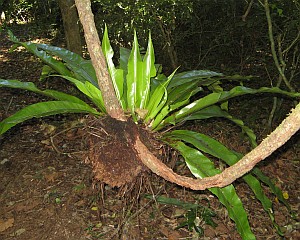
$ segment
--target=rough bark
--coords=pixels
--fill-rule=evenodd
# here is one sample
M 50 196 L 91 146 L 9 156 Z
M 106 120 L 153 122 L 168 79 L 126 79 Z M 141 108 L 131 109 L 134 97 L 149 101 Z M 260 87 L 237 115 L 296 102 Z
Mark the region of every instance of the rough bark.
M 228 185 L 251 170 L 257 163 L 265 159 L 290 139 L 300 128 L 300 102 L 286 119 L 265 139 L 254 149 L 243 157 L 241 160 L 232 166 L 226 169 L 221 173 L 214 176 L 201 179 L 195 179 L 182 176 L 175 173 L 152 154 L 138 137 L 136 140 L 135 147 L 142 162 L 153 172 L 167 180 L 182 186 L 196 190 L 202 190 L 213 187 L 223 187 Z
M 106 61 L 103 53 L 101 47 L 101 43 L 97 31 L 94 20 L 94 16 L 91 9 L 91 4 L 90 0 L 75 0 L 75 2 L 84 31 L 85 38 L 88 50 L 90 54 L 91 60 L 95 70 L 98 81 L 99 87 L 102 93 L 103 98 L 107 113 L 113 118 L 118 120 L 125 121 L 126 119 L 124 112 L 120 105 L 115 93 L 114 89 L 107 67 Z
M 74 0 L 58 0 L 59 5 L 61 12 L 63 20 L 64 30 L 66 43 L 67 45 L 67 49 L 82 56 L 82 49 L 81 38 L 80 33 L 79 20 Z

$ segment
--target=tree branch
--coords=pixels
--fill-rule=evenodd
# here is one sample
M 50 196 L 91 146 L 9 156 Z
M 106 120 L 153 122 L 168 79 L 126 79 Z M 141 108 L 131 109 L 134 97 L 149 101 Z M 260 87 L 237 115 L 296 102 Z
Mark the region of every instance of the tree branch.
M 173 170 L 168 167 L 153 155 L 141 141 L 138 136 L 134 145 L 134 146 L 142 162 L 153 172 L 167 180 L 184 187 L 190 188 L 194 190 L 203 190 L 214 187 L 223 187 L 228 185 L 251 170 L 255 165 L 266 158 L 290 139 L 300 128 L 300 102 L 296 107 L 284 121 L 264 140 L 257 147 L 247 154 L 238 162 L 232 166 L 226 169 L 221 173 L 214 176 L 201 179 L 195 179 L 179 175 L 173 172 Z

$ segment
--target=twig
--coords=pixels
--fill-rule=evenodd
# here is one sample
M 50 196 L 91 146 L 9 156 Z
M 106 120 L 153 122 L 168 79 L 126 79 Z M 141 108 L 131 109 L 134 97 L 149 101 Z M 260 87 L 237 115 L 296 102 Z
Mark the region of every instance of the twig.
M 50 137 L 51 144 L 54 150 L 58 153 L 63 155 L 67 155 L 70 156 L 71 154 L 80 153 L 84 151 L 78 151 L 66 153 L 67 152 L 61 152 L 56 146 L 54 142 L 54 138 L 63 133 L 73 129 L 78 128 L 78 126 L 74 126 L 76 127 L 71 127 L 63 130 Z
M 9 109 L 12 103 L 14 97 L 15 96 L 11 97 L 10 101 L 6 109 L 5 110 L 5 115 L 7 115 Z
M 289 52 L 290 49 L 299 41 L 300 37 L 300 29 L 298 29 L 298 33 L 294 40 L 292 42 L 283 52 L 284 55 L 286 53 Z
M 170 35 L 170 31 L 168 31 L 164 28 L 160 17 L 156 17 L 156 19 L 160 28 L 162 35 L 166 42 L 165 46 L 167 46 L 167 50 L 169 57 L 171 61 L 172 66 L 174 69 L 178 67 L 178 60 L 176 52 L 172 43 L 171 37 Z
M 278 83 L 277 81 L 276 87 L 280 87 L 282 80 L 283 80 L 285 84 L 291 92 L 296 92 L 290 83 L 291 81 L 291 77 L 289 81 L 285 74 L 286 67 L 286 63 L 284 59 L 284 54 L 288 55 L 287 54 L 288 52 L 292 47 L 298 40 L 300 36 L 300 30 L 297 36 L 294 40 L 286 49 L 282 51 L 282 39 L 281 35 L 278 35 L 277 39 L 278 45 L 278 50 L 276 53 L 275 44 L 273 30 L 272 22 L 270 13 L 270 9 L 269 5 L 268 0 L 265 0 L 263 5 L 265 10 L 268 26 L 268 33 L 271 46 L 271 51 L 274 62 L 279 74 Z M 268 122 L 268 126 L 271 130 L 272 126 L 272 122 L 274 118 L 275 112 L 278 106 L 277 107 L 278 102 L 278 98 L 274 96 L 273 100 L 273 104 L 271 112 L 269 116 Z M 277 53 L 278 51 L 278 55 L 277 57 Z M 295 105 L 297 104 L 296 102 Z
M 248 15 L 249 14 L 254 1 L 255 0 L 251 0 L 251 1 L 248 6 L 246 10 L 246 11 L 242 17 L 242 20 L 245 22 Z
M 266 15 L 267 19 L 268 27 L 268 33 L 271 46 L 271 50 L 274 62 L 276 67 L 284 82 L 288 88 L 291 92 L 295 92 L 295 91 L 287 79 L 281 66 L 280 65 L 277 54 L 276 53 L 274 37 L 272 23 L 270 12 L 270 10 L 268 0 L 265 0 L 264 5 Z

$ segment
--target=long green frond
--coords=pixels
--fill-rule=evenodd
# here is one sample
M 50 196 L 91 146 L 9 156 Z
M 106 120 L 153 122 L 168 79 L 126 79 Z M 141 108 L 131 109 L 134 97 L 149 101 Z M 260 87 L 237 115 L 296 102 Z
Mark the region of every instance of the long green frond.
M 96 115 L 100 115 L 100 113 L 95 110 L 87 105 L 83 105 L 67 101 L 50 101 L 48 102 L 42 102 L 30 105 L 24 108 L 7 118 L 0 122 L 0 135 L 4 133 L 14 126 L 29 119 L 43 117 L 57 114 L 70 113 L 90 113 Z
M 228 186 L 223 188 L 211 188 L 209 189 L 213 194 L 217 196 L 219 200 L 227 209 L 229 217 L 233 220 L 236 224 L 237 229 L 243 239 L 248 240 L 256 239 L 250 228 L 247 215 L 242 203 L 237 194 L 232 184 Z M 172 146 L 179 151 L 184 158 L 188 167 L 194 176 L 198 178 L 203 178 L 215 175 L 221 172 L 215 168 L 213 163 L 199 151 L 193 148 L 189 147 L 180 141 L 171 143 Z

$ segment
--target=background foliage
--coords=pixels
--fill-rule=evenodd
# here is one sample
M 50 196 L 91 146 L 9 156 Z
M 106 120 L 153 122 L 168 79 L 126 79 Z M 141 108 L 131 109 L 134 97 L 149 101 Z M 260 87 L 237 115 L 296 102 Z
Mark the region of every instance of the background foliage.
M 131 0 L 113 0 L 109 1 L 99 0 L 92 0 L 92 6 L 99 32 L 103 35 L 104 21 L 110 30 L 110 38 L 114 49 L 118 50 L 120 45 L 124 47 L 131 47 L 130 44 L 134 29 L 138 32 L 141 46 L 146 46 L 149 29 L 151 32 L 158 62 L 162 63 L 170 74 L 176 66 L 181 66 L 181 70 L 199 69 L 208 68 L 212 70 L 217 70 L 237 72 L 247 75 L 250 65 L 253 72 L 253 66 L 259 70 L 268 68 L 266 72 L 270 74 L 271 80 L 277 77 L 276 71 L 272 71 L 274 66 L 268 63 L 273 61 L 270 52 L 267 23 L 264 8 L 258 0 L 254 2 L 244 22 L 242 18 L 248 6 L 248 1 L 227 0 L 225 5 L 223 1 L 212 0 L 173 0 L 151 1 L 141 0 L 137 1 Z M 57 1 L 53 0 L 15 0 L 11 1 L 0 0 L 0 10 L 5 13 L 7 21 L 16 22 L 34 22 L 41 25 L 52 23 L 53 28 L 62 28 L 61 16 Z M 275 38 L 280 35 L 283 37 L 282 48 L 285 49 L 295 38 L 299 32 L 300 24 L 300 5 L 298 1 L 292 0 L 283 1 L 273 0 L 270 4 Z M 289 51 L 288 63 L 292 63 L 294 51 Z M 294 48 L 299 48 L 299 40 Z M 296 69 L 299 73 L 299 65 Z

